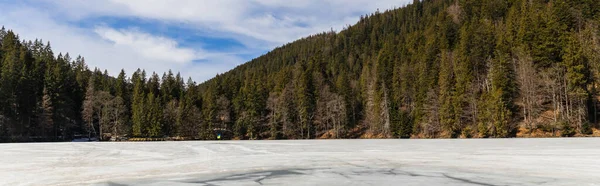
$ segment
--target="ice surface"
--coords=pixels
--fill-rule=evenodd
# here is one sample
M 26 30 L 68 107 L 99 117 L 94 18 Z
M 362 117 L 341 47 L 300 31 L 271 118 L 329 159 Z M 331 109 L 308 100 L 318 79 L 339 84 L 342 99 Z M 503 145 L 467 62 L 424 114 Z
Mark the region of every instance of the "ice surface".
M 456 139 L 424 140 L 316 140 L 294 141 L 201 141 L 179 142 L 136 142 L 38 143 L 0 144 L 0 185 L 442 185 L 472 185 L 489 186 L 512 185 L 600 185 L 600 138 L 562 138 L 558 139 L 474 139 L 460 140 Z

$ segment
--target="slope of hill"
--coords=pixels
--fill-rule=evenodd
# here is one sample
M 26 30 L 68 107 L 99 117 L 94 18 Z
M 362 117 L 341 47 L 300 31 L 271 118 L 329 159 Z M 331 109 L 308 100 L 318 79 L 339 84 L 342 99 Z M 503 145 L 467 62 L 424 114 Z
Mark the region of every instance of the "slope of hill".
M 218 118 L 219 113 L 227 113 L 231 127 L 237 135 L 249 138 L 272 138 L 373 137 L 514 137 L 521 126 L 522 133 L 541 132 L 547 135 L 561 135 L 590 134 L 597 119 L 596 79 L 599 65 L 598 21 L 600 17 L 600 4 L 594 1 L 579 1 L 477 0 L 426 0 L 401 8 L 365 16 L 356 24 L 338 33 L 329 32 L 315 35 L 288 44 L 201 85 L 204 103 L 222 108 L 217 112 L 208 113 L 210 118 Z
M 217 129 L 240 139 L 272 139 L 426 137 L 471 137 L 558 136 L 589 135 L 597 128 L 598 105 L 597 80 L 600 64 L 600 3 L 592 0 L 425 0 L 404 7 L 364 16 L 359 22 L 339 32 L 327 32 L 307 37 L 283 46 L 199 85 L 190 80 L 186 84 L 180 76 L 167 73 L 161 79 L 156 73 L 146 79 L 146 72 L 139 70 L 128 79 L 124 72 L 113 78 L 97 69 L 90 72 L 81 56 L 73 61 L 68 54 L 54 57 L 49 43 L 44 45 L 42 41 L 20 41 L 15 33 L 1 29 L 0 54 L 0 141 L 43 140 L 58 140 L 80 135 L 124 135 L 144 137 L 180 136 L 197 139 L 215 139 Z

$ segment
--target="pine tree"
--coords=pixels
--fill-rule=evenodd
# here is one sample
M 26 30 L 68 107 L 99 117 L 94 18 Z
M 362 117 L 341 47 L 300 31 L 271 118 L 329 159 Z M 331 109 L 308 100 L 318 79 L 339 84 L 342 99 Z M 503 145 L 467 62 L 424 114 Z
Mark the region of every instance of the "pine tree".
M 102 90 L 112 94 L 114 94 L 114 92 L 113 78 L 109 76 L 107 69 L 106 71 L 105 69 L 102 75 L 102 86 L 103 84 Z
M 198 137 L 201 118 L 200 112 L 197 106 L 196 102 L 198 102 L 197 97 L 196 85 L 190 78 L 187 83 L 187 87 L 185 93 L 182 91 L 183 96 L 181 96 L 182 100 L 179 105 L 177 119 L 176 124 L 177 132 L 178 136 L 183 136 L 195 138 Z
M 296 98 L 297 96 L 296 104 L 298 108 L 298 112 L 300 120 L 301 130 L 301 136 L 305 139 L 311 138 L 310 132 L 312 129 L 312 120 L 314 116 L 314 107 L 315 101 L 314 88 L 313 86 L 311 69 L 307 68 L 300 73 L 300 76 L 297 80 L 296 89 Z
M 577 124 L 576 128 L 579 133 L 583 133 L 585 127 L 586 133 L 589 133 L 588 115 L 591 96 L 590 95 L 589 87 L 591 80 L 592 82 L 590 69 L 589 60 L 582 50 L 580 40 L 574 33 L 569 39 L 568 43 L 564 50 L 565 52 L 564 57 L 564 65 L 566 69 L 566 73 L 565 76 L 568 87 L 569 105 L 570 115 L 571 121 Z
M 2 46 L 1 50 L 4 51 L 2 60 L 1 65 L 2 68 L 0 72 L 0 103 L 4 116 L 9 118 L 9 120 L 13 120 L 12 124 L 12 128 L 18 131 L 17 133 L 21 132 L 18 128 L 20 127 L 13 121 L 17 119 L 17 97 L 20 75 L 19 73 L 21 69 L 21 62 L 19 61 L 20 45 L 18 37 L 13 32 L 9 30 L 4 36 L 2 40 Z
M 124 69 L 122 69 L 119 74 L 116 80 L 115 85 L 115 95 L 120 97 L 125 98 L 129 96 L 127 93 L 128 93 L 126 77 L 126 73 L 125 73 Z
M 160 80 L 158 74 L 157 75 L 154 71 L 153 73 L 146 84 L 147 87 L 145 88 L 148 90 L 148 94 L 151 93 L 158 96 L 159 94 L 160 96 L 160 89 L 159 91 L 160 85 Z
M 163 74 L 160 89 L 161 98 L 164 103 L 167 103 L 173 99 L 177 98 L 180 93 L 180 91 L 178 87 L 177 86 L 177 81 L 174 76 L 173 78 L 173 74 L 170 69 L 167 74 Z
M 34 124 L 33 118 L 35 117 L 35 112 L 38 99 L 36 99 L 36 91 L 37 87 L 35 87 L 32 70 L 33 70 L 33 64 L 34 60 L 31 52 L 27 46 L 21 45 L 19 49 L 19 61 L 21 64 L 18 74 L 19 78 L 17 81 L 16 100 L 17 107 L 17 111 L 21 135 L 30 135 L 33 131 L 30 130 Z
M 514 66 L 506 53 L 502 53 L 502 51 L 498 51 L 497 54 L 500 58 L 493 62 L 491 71 L 492 91 L 491 97 L 492 101 L 490 102 L 493 106 L 492 113 L 493 111 L 492 118 L 494 125 L 494 137 L 512 137 L 516 135 L 516 127 L 513 122 L 515 110 L 516 110 L 513 101 L 516 96 L 516 90 L 517 90 L 514 70 Z
M 147 80 L 145 71 L 137 70 L 128 81 L 124 69 L 116 78 L 109 76 L 108 71 L 100 68 L 88 69 L 85 58 L 80 56 L 73 60 L 68 53 L 54 55 L 49 42 L 20 40 L 16 33 L 0 28 L 0 135 L 25 139 L 29 136 L 41 135 L 63 140 L 92 129 L 116 135 L 127 133 L 133 136 L 178 136 L 193 139 L 213 139 L 213 128 L 226 127 L 241 139 L 287 138 L 291 139 L 323 137 L 333 134 L 337 137 L 359 138 L 373 134 L 379 137 L 512 137 L 529 133 L 516 133 L 519 126 L 540 134 L 571 136 L 577 134 L 589 134 L 598 122 L 598 85 L 600 42 L 598 28 L 600 4 L 593 0 L 554 0 L 550 1 L 512 0 L 464 0 L 416 1 L 407 6 L 363 16 L 357 23 L 338 32 L 326 32 L 312 35 L 282 46 L 198 85 L 190 79 L 186 84 L 179 73 L 165 72 L 161 80 L 155 72 Z M 94 94 L 88 91 L 91 82 Z
M 145 135 L 144 126 L 146 122 L 145 115 L 146 108 L 145 107 L 145 98 L 146 96 L 144 88 L 145 80 L 145 72 L 140 72 L 139 69 L 132 75 L 133 88 L 132 101 L 133 99 L 131 110 L 132 108 L 132 132 L 133 136 L 141 136 Z
M 146 115 L 145 115 L 147 123 L 146 127 L 147 134 L 145 134 L 149 137 L 158 137 L 162 136 L 162 112 L 163 114 L 160 104 L 160 98 L 158 98 L 151 92 L 147 95 L 147 99 L 145 103 L 147 107 Z
M 447 131 L 451 136 L 455 133 L 456 129 L 456 114 L 455 107 L 453 107 L 454 99 L 455 101 L 454 95 L 456 95 L 455 86 L 455 78 L 453 61 L 454 61 L 452 53 L 442 53 L 442 63 L 440 71 L 439 80 L 440 93 L 439 94 L 439 101 L 441 105 L 440 112 L 440 122 L 445 131 Z

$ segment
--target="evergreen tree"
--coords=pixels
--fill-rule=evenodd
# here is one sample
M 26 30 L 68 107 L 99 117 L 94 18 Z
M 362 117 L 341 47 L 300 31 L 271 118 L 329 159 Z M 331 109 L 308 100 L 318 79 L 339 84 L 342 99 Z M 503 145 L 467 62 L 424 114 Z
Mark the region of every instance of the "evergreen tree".
M 142 72 L 138 69 L 132 76 L 133 87 L 132 102 L 132 132 L 133 136 L 142 136 L 146 134 L 145 129 L 145 125 L 147 121 L 145 117 L 146 109 L 145 98 L 146 96 L 144 88 L 145 80 L 145 72 Z
M 19 74 L 22 64 L 19 60 L 20 45 L 18 37 L 13 32 L 9 30 L 4 36 L 2 40 L 2 46 L 3 56 L 1 64 L 2 68 L 0 72 L 0 104 L 2 108 L 3 113 L 5 117 L 11 118 L 12 122 L 11 128 L 17 131 L 16 133 L 22 132 L 19 128 L 21 127 L 17 125 L 15 120 L 17 116 L 17 97 L 19 85 L 19 80 L 22 76 Z
M 158 137 L 162 136 L 162 110 L 160 104 L 160 98 L 155 97 L 155 96 L 151 91 L 147 96 L 147 101 L 146 99 L 145 105 L 147 106 L 145 118 L 148 124 L 146 125 L 147 129 L 146 128 L 147 133 L 146 135 L 150 137 Z
M 493 62 L 491 72 L 492 90 L 491 97 L 492 101 L 488 103 L 493 104 L 492 115 L 492 119 L 494 124 L 493 131 L 493 135 L 497 137 L 514 137 L 516 134 L 516 128 L 513 123 L 515 110 L 513 101 L 516 95 L 516 88 L 514 66 L 509 59 L 507 54 L 501 52 L 497 52 L 499 59 Z
M 301 71 L 296 83 L 296 104 L 298 108 L 299 119 L 301 130 L 301 136 L 306 139 L 311 138 L 312 122 L 314 115 L 314 108 L 315 102 L 314 97 L 315 99 L 314 89 L 312 79 L 312 73 L 311 69 L 307 68 Z
M 336 138 L 383 137 L 516 137 L 535 134 L 556 135 L 588 135 L 598 124 L 598 97 L 597 84 L 600 66 L 595 63 L 600 57 L 598 24 L 600 15 L 600 4 L 593 0 L 556 0 L 546 1 L 510 0 L 422 0 L 402 7 L 362 16 L 358 22 L 341 30 L 314 34 L 282 46 L 200 84 L 189 80 L 186 84 L 179 73 L 166 72 L 160 80 L 156 72 L 146 78 L 146 72 L 139 68 L 128 80 L 123 69 L 116 78 L 100 67 L 89 70 L 84 57 L 71 58 L 68 53 L 54 55 L 49 42 L 40 40 L 22 41 L 12 30 L 0 29 L 0 132 L 4 139 L 34 140 L 29 136 L 46 136 L 48 140 L 68 140 L 73 136 L 98 130 L 96 136 L 126 134 L 137 137 L 179 136 L 188 139 L 214 139 L 215 129 L 231 130 L 235 137 L 242 139 L 284 138 L 291 139 L 326 137 Z

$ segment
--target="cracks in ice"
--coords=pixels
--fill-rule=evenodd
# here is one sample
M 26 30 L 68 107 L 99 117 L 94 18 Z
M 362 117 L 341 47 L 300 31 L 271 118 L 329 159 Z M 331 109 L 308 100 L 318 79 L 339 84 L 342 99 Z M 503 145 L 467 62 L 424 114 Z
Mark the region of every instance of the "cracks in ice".
M 305 169 L 295 169 L 293 170 L 284 170 L 264 171 L 247 173 L 239 174 L 232 175 L 219 178 L 212 179 L 200 181 L 195 181 L 185 182 L 188 183 L 205 184 L 210 185 L 215 185 L 209 183 L 213 182 L 221 182 L 234 181 L 251 180 L 261 185 L 263 185 L 262 181 L 266 180 L 271 179 L 278 177 L 297 175 L 302 175 L 305 173 L 298 172 Z
M 477 185 L 482 186 L 504 186 L 481 182 L 476 180 L 449 175 L 443 172 L 431 173 L 432 174 L 403 170 L 398 163 L 392 167 L 384 168 L 365 165 L 342 161 L 342 162 L 348 166 L 339 167 L 342 169 L 324 168 L 270 170 L 232 174 L 205 180 L 199 179 L 182 181 L 179 183 L 195 184 L 215 186 L 221 184 L 227 185 L 228 183 L 245 182 L 253 182 L 259 185 L 263 185 L 266 180 L 275 179 L 285 177 L 310 176 L 316 173 L 334 174 L 338 175 L 351 182 L 362 182 L 361 177 L 366 176 L 388 176 L 397 177 L 394 179 L 404 179 L 401 177 L 420 177 L 425 179 L 429 178 L 438 179 L 443 179 L 457 181 L 463 184 Z M 110 185 L 118 185 L 115 183 L 109 183 Z
M 403 170 L 396 168 L 376 168 L 365 166 L 361 166 L 363 170 L 355 171 L 344 169 L 321 168 L 311 169 L 295 169 L 271 170 L 251 172 L 227 175 L 211 179 L 195 179 L 175 182 L 213 186 L 220 185 L 227 185 L 233 183 L 246 182 L 244 183 L 253 182 L 259 185 L 268 184 L 269 182 L 265 183 L 266 180 L 270 180 L 285 177 L 310 176 L 323 173 L 339 175 L 348 181 L 356 183 L 363 182 L 362 177 L 367 176 L 369 177 L 376 176 L 376 177 L 385 175 L 394 177 L 397 179 L 402 179 L 408 177 L 420 177 L 424 179 L 432 178 L 433 179 L 441 179 L 457 181 L 465 185 L 492 186 L 505 186 L 495 184 L 482 182 L 477 180 L 450 175 L 443 172 L 439 172 L 431 174 L 426 174 Z M 112 186 L 125 186 L 127 185 L 113 182 L 108 182 L 107 185 Z M 371 183 L 364 182 L 365 185 Z M 539 182 L 535 182 L 539 184 L 544 184 Z
M 497 185 L 486 183 L 470 180 L 465 178 L 461 178 L 450 176 L 447 174 L 441 174 L 445 177 L 453 180 L 460 181 L 465 183 L 478 185 L 485 186 L 499 186 L 501 185 Z
M 261 178 L 254 180 L 256 182 L 260 184 L 261 186 L 263 180 L 272 179 L 276 177 L 292 175 L 300 175 L 304 174 L 299 172 L 288 170 L 282 170 L 278 171 L 273 171 L 269 174 Z

